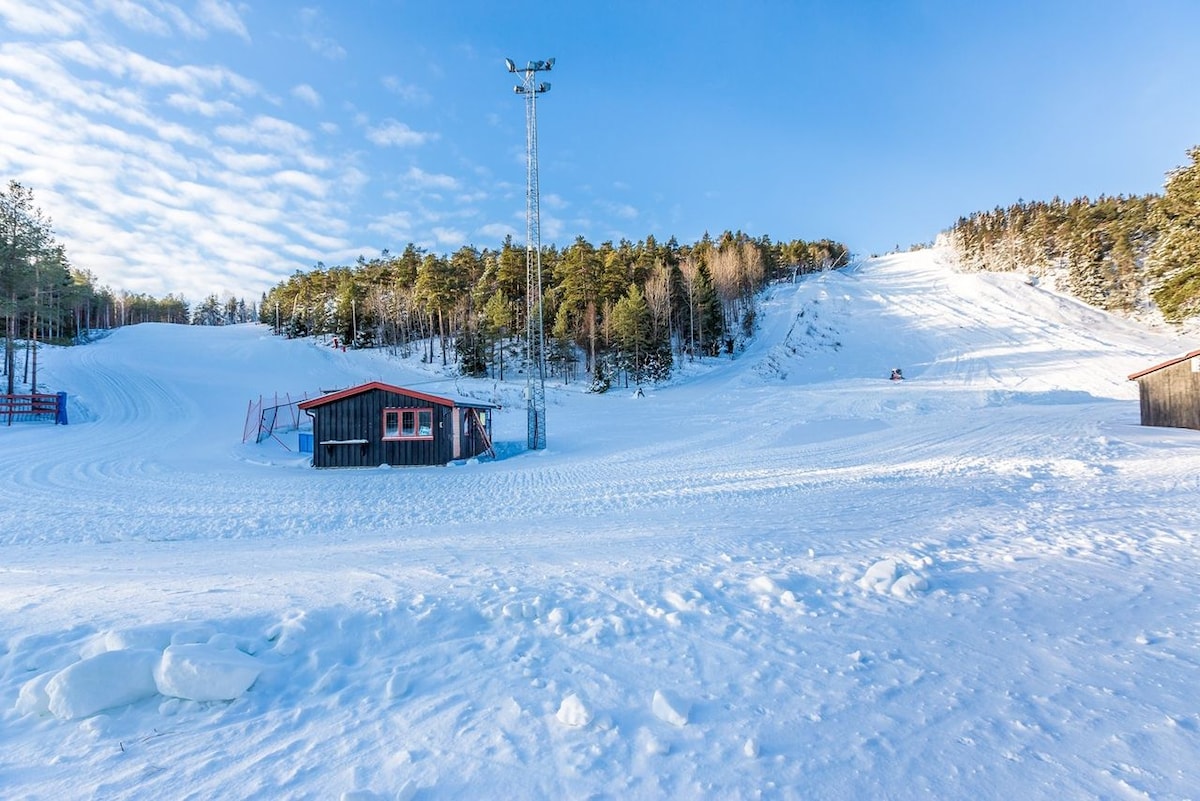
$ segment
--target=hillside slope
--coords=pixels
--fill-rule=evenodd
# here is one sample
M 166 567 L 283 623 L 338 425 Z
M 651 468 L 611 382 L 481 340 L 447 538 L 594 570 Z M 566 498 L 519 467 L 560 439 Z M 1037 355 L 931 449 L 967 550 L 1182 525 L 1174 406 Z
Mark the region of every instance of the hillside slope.
M 271 337 L 265 329 L 134 326 L 90 346 L 45 353 L 45 381 L 73 395 L 71 426 L 15 425 L 0 434 L 0 708 L 0 785 L 16 798 L 519 798 L 1002 797 L 1021 795 L 1189 797 L 1200 746 L 1193 680 L 1200 656 L 1194 613 L 1200 579 L 1195 502 L 1200 432 L 1140 428 L 1130 372 L 1190 347 L 1002 275 L 955 274 L 930 251 L 886 258 L 768 290 L 759 335 L 738 358 L 686 365 L 671 386 L 588 395 L 577 385 L 548 389 L 548 449 L 525 453 L 521 385 L 444 378 L 424 365 Z M 277 443 L 241 444 L 246 404 L 261 393 L 329 389 L 373 379 L 502 402 L 494 424 L 503 459 L 441 468 L 316 471 Z M 190 654 L 203 663 L 188 682 L 172 660 Z M 886 380 L 897 365 L 909 379 Z M 134 679 L 157 668 L 158 682 Z

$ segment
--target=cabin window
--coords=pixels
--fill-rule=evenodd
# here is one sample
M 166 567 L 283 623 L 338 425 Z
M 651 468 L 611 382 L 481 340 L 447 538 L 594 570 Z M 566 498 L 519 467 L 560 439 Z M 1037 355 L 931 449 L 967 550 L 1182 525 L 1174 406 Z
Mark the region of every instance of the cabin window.
M 429 408 L 407 409 L 396 409 L 385 409 L 383 415 L 383 439 L 388 440 L 415 439 L 432 439 L 432 428 L 433 410 Z

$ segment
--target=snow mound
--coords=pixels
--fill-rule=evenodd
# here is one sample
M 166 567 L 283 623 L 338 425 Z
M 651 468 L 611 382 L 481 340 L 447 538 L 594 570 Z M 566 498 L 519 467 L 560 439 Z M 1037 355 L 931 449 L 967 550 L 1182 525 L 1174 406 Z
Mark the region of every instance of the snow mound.
M 929 589 L 929 584 L 926 578 L 914 572 L 907 571 L 896 559 L 887 558 L 877 561 L 869 567 L 856 583 L 861 589 L 870 592 L 898 597 L 909 597 Z
M 690 707 L 687 703 L 660 690 L 656 690 L 653 695 L 651 708 L 653 713 L 658 719 L 676 726 L 683 727 L 688 723 Z
M 572 727 L 580 727 L 588 725 L 593 717 L 591 711 L 576 694 L 572 693 L 563 698 L 556 715 L 557 720 L 564 725 Z
M 133 703 L 152 696 L 157 692 L 154 677 L 154 669 L 161 656 L 158 652 L 146 649 L 129 649 L 102 653 L 82 660 L 58 672 L 45 683 L 46 709 L 56 717 L 66 720 L 87 717 L 103 711 Z
M 240 697 L 257 680 L 262 668 L 260 661 L 237 648 L 237 638 L 226 635 L 212 635 L 206 643 L 194 641 L 208 633 L 208 629 L 186 629 L 173 634 L 160 628 L 148 627 L 134 632 L 104 632 L 83 645 L 79 652 L 82 658 L 67 667 L 42 673 L 21 685 L 14 709 L 20 715 L 51 715 L 64 720 L 84 718 L 158 695 L 194 701 L 229 701 Z M 121 647 L 103 651 L 108 646 L 125 645 L 139 643 L 146 647 Z M 175 641 L 163 648 L 157 644 Z
M 237 699 L 253 685 L 262 670 L 257 659 L 238 650 L 218 647 L 212 644 L 178 644 L 166 648 L 153 676 L 157 689 L 162 695 L 196 701 L 228 701 Z

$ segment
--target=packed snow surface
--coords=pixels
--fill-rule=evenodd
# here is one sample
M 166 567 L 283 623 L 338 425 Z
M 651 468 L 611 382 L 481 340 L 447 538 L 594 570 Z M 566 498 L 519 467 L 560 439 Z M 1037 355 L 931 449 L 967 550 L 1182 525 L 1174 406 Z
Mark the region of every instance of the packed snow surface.
M 70 426 L 20 422 L 0 432 L 0 796 L 19 799 L 904 798 L 1192 798 L 1200 791 L 1199 627 L 1200 432 L 1139 427 L 1137 389 L 1125 376 L 1197 346 L 1185 338 L 1120 320 L 1007 275 L 959 274 L 927 250 L 774 286 L 764 294 L 757 337 L 736 356 L 688 364 L 670 385 L 589 395 L 580 384 L 548 386 L 548 449 L 526 452 L 522 375 L 507 383 L 446 377 L 439 365 L 276 338 L 266 328 L 142 325 L 121 329 L 88 346 L 42 351 L 40 383 L 70 393 Z M 295 432 L 258 444 L 241 442 L 247 405 L 262 394 L 338 389 L 374 379 L 503 405 L 494 418 L 498 457 L 433 468 L 315 471 L 296 450 Z

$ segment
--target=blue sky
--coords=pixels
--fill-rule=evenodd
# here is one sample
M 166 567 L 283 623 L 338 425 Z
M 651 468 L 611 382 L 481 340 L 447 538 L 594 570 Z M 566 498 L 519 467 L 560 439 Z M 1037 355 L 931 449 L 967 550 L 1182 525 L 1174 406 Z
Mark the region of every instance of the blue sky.
M 556 58 L 551 90 L 538 105 L 543 241 L 567 245 L 579 234 L 594 242 L 676 237 L 683 243 L 728 229 L 779 240 L 833 238 L 862 256 L 931 240 L 961 215 L 1018 200 L 1155 192 L 1200 138 L 1200 3 L 1187 0 L 1005 2 L 625 2 L 496 3 L 363 0 L 319 4 L 216 0 L 0 0 L 0 178 L 30 185 L 73 262 L 113 288 L 199 300 L 211 292 L 253 297 L 298 269 L 352 262 L 413 243 L 439 253 L 524 239 L 524 107 L 502 62 Z

